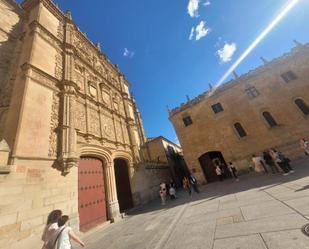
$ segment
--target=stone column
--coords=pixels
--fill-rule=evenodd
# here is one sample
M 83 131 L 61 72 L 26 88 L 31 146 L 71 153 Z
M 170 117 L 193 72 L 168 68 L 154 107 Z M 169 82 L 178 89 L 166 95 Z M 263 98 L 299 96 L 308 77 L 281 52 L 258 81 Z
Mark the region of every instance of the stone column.
M 78 158 L 76 148 L 76 140 L 75 119 L 74 117 L 76 101 L 76 89 L 78 88 L 77 84 L 73 81 L 74 62 L 73 39 L 72 40 L 73 32 L 73 25 L 69 15 L 67 14 L 65 26 L 65 36 L 63 56 L 63 67 L 61 99 L 61 109 L 60 132 L 60 151 L 58 156 L 58 160 L 59 166 L 63 173 L 63 174 L 67 174 L 69 171 L 69 169 L 77 164 Z
M 117 219 L 120 215 L 119 205 L 117 195 L 116 183 L 115 176 L 114 167 L 112 162 L 110 162 L 106 165 L 105 170 L 106 182 L 107 190 L 106 188 L 107 192 L 108 215 L 111 220 L 113 220 Z

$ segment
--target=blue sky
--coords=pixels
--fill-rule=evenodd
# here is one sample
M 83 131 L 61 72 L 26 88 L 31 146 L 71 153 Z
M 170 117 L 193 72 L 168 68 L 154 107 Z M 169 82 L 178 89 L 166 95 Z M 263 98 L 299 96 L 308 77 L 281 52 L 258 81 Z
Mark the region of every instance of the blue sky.
M 176 136 L 172 126 L 168 119 L 167 105 L 171 108 L 178 106 L 186 100 L 186 95 L 193 97 L 207 90 L 209 83 L 215 84 L 228 69 L 231 65 L 278 13 L 288 0 L 187 0 L 117 0 L 55 0 L 62 10 L 71 10 L 75 22 L 80 28 L 94 43 L 100 42 L 103 51 L 115 64 L 119 64 L 121 70 L 132 85 L 131 89 L 135 96 L 142 115 L 147 135 L 151 137 L 162 135 L 176 142 Z M 293 38 L 303 43 L 309 42 L 309 0 L 301 0 L 242 63 L 236 70 L 238 74 L 242 74 L 262 64 L 259 58 L 262 56 L 269 60 L 288 51 L 294 46 Z M 192 27 L 195 31 L 189 40 Z

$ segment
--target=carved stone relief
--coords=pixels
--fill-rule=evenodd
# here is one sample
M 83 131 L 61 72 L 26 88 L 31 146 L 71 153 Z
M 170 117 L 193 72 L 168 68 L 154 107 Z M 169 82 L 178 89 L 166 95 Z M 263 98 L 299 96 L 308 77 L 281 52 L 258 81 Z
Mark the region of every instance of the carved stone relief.
M 63 41 L 64 35 L 64 27 L 62 22 L 59 22 L 58 28 L 57 31 L 57 38 L 61 40 L 62 41 Z
M 55 57 L 55 77 L 59 80 L 63 79 L 62 78 L 63 72 L 63 58 L 61 54 L 59 53 L 57 53 Z
M 78 64 L 77 61 L 75 61 L 74 66 L 75 67 L 74 74 L 74 80 L 81 90 L 83 93 L 84 91 L 84 80 L 85 82 L 84 71 L 85 71 L 84 67 Z
M 85 41 L 83 41 L 82 37 L 78 37 L 80 36 L 76 31 L 72 37 L 73 41 L 73 46 L 76 48 L 78 56 L 85 60 L 88 63 L 92 66 L 93 64 L 93 57 L 91 51 L 92 50 L 88 44 L 87 45 Z
M 80 130 L 81 132 L 85 133 L 86 131 L 86 111 L 85 107 L 82 103 L 76 102 L 75 109 L 74 118 L 75 116 L 75 128 Z
M 110 107 L 110 95 L 108 91 L 104 90 L 102 90 L 102 98 L 103 102 L 106 106 Z
M 88 123 L 89 125 L 89 132 L 94 135 L 101 137 L 100 126 L 99 113 L 91 108 L 88 109 L 89 115 Z
M 128 130 L 125 123 L 123 123 L 122 128 L 124 136 L 124 140 L 125 144 L 130 144 L 129 136 L 128 131 Z
M 59 98 L 55 92 L 53 95 L 53 99 L 51 116 L 51 120 L 50 122 L 51 124 L 49 140 L 49 151 L 48 156 L 52 157 L 56 157 L 57 155 L 57 142 L 58 144 L 57 128 L 59 124 Z
M 124 140 L 123 142 L 122 130 L 120 121 L 116 120 L 115 121 L 115 127 L 116 137 L 118 142 L 122 142 L 123 144 Z
M 89 83 L 89 92 L 92 97 L 96 97 L 97 95 L 97 89 L 94 83 Z

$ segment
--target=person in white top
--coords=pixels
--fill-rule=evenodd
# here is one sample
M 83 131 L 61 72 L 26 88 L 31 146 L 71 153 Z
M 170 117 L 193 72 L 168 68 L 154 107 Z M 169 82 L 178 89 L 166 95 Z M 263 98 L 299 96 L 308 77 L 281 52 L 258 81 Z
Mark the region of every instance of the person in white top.
M 71 243 L 71 239 L 78 243 L 79 244 L 83 247 L 85 246 L 82 240 L 75 234 L 70 226 L 67 226 L 67 222 L 69 221 L 69 216 L 65 215 L 63 215 L 58 221 L 58 225 L 59 227 L 56 234 L 54 235 L 53 242 L 55 246 L 53 247 L 56 249 L 70 249 L 72 248 Z
M 309 156 L 309 141 L 307 139 L 303 138 L 300 140 L 300 144 L 301 148 L 305 149 L 304 150 L 305 155 Z
M 58 227 L 58 220 L 62 215 L 62 211 L 60 210 L 54 210 L 48 215 L 47 222 L 47 223 L 45 227 L 41 238 L 44 243 L 42 249 L 46 249 L 46 245 L 47 243 L 55 233 L 57 231 Z
M 172 186 L 170 186 L 169 191 L 170 198 L 173 200 L 176 199 L 176 191 L 174 187 Z
M 217 165 L 215 169 L 216 173 L 219 178 L 220 181 L 223 181 L 223 178 L 222 171 L 218 165 Z
M 253 154 L 252 156 L 252 160 L 254 165 L 254 170 L 257 172 L 263 172 L 267 174 L 268 172 L 267 167 L 266 169 L 265 163 L 262 157 L 261 156 L 257 156 Z

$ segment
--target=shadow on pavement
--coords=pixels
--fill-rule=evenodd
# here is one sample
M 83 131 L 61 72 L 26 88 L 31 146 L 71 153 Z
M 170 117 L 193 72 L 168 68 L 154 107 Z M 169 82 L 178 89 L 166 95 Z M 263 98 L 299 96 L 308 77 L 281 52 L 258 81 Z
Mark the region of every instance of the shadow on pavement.
M 217 182 L 199 186 L 200 193 L 192 192 L 191 196 L 182 189 L 178 189 L 177 198 L 176 200 L 167 200 L 166 205 L 161 205 L 159 198 L 148 204 L 134 208 L 126 213 L 129 217 L 144 213 L 157 212 L 172 208 L 189 202 L 202 201 L 191 205 L 196 205 L 210 201 L 223 196 L 238 193 L 245 191 L 251 190 L 265 186 L 266 187 L 259 190 L 262 191 L 270 188 L 296 180 L 300 179 L 309 175 L 309 158 L 304 158 L 290 163 L 295 170 L 295 173 L 284 176 L 281 174 L 265 174 L 251 173 L 246 175 L 240 176 L 240 181 L 237 182 L 233 179 L 228 179 L 222 182 Z M 295 192 L 301 191 L 309 189 L 309 185 L 305 186 L 299 186 L 300 188 L 295 190 Z

